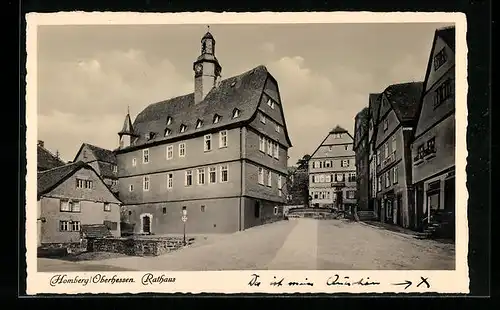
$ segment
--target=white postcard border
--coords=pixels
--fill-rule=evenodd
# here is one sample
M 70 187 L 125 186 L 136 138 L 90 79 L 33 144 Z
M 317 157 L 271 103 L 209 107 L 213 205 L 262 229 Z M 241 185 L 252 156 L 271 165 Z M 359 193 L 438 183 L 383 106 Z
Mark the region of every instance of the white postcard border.
M 431 13 L 397 12 L 386 13 L 354 12 L 253 13 L 213 13 L 209 12 L 195 13 L 73 12 L 31 13 L 26 15 L 27 25 L 27 62 L 26 121 L 27 131 L 26 140 L 27 162 L 26 191 L 26 234 L 27 294 L 51 293 L 60 294 L 93 293 L 139 293 L 143 292 L 174 293 L 335 293 L 343 292 L 356 293 L 412 292 L 469 293 L 468 262 L 468 239 L 466 169 L 467 148 L 466 144 L 467 114 L 467 69 L 466 18 L 464 13 Z M 319 23 L 402 23 L 455 23 L 456 31 L 456 187 L 456 270 L 450 271 L 415 270 L 407 271 L 358 270 L 340 271 L 317 270 L 251 271 L 123 272 L 66 272 L 47 273 L 37 272 L 37 222 L 36 174 L 37 116 L 37 29 L 38 25 L 151 24 L 252 24 Z M 347 282 L 352 285 L 327 285 L 336 274 L 340 276 L 338 282 Z M 248 285 L 254 274 L 258 274 L 260 285 Z M 269 283 L 282 278 L 284 286 L 273 286 Z M 364 283 L 379 282 L 379 285 L 363 285 L 352 283 L 360 280 Z M 405 289 L 406 285 L 394 285 L 406 281 L 411 281 L 412 285 Z M 134 282 L 118 282 L 126 278 L 132 278 Z M 290 286 L 289 281 L 298 283 Z M 431 286 L 427 287 L 424 278 Z

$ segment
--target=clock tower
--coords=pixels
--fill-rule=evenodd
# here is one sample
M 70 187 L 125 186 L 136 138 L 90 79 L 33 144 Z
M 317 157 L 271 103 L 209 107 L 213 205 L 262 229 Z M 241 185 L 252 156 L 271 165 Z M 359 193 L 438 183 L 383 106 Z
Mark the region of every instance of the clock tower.
M 194 103 L 197 104 L 201 102 L 211 90 L 212 88 L 217 87 L 220 81 L 222 68 L 215 56 L 215 40 L 211 33 L 208 30 L 201 40 L 201 54 L 193 64 L 194 75 L 195 77 Z

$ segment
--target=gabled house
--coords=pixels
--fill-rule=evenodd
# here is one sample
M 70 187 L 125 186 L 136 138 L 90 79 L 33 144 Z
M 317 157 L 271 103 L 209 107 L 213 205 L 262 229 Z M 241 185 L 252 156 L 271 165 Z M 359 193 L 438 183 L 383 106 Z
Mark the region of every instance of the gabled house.
M 353 148 L 353 137 L 343 127 L 337 126 L 326 135 L 326 136 L 311 156 L 309 162 L 309 190 L 311 198 L 311 206 L 318 207 L 333 208 L 346 211 L 353 210 L 356 204 L 356 178 L 355 155 Z
M 370 190 L 369 176 L 369 108 L 366 107 L 357 114 L 355 118 L 355 129 L 353 149 L 356 155 L 355 159 L 356 163 L 356 171 L 357 175 L 356 182 L 356 188 L 357 210 L 361 211 L 361 210 L 365 211 L 369 210 L 369 188 Z
M 87 143 L 83 143 L 77 153 L 73 162 L 82 161 L 91 165 L 94 169 L 100 176 L 115 195 L 119 194 L 118 193 L 118 169 L 115 155 L 113 151 L 109 150 Z
M 413 160 L 413 181 L 416 191 L 415 196 L 417 208 L 416 208 L 414 225 L 420 227 L 435 224 L 442 226 L 442 233 L 450 237 L 454 237 L 455 203 L 455 140 L 456 136 L 455 129 L 455 27 L 448 27 L 435 30 L 434 37 L 426 71 L 417 124 L 414 135 L 414 140 L 411 147 Z
M 189 233 L 232 233 L 283 218 L 283 206 L 286 202 L 284 186 L 287 175 L 288 148 L 292 146 L 287 129 L 278 83 L 265 66 L 258 66 L 238 75 L 221 79 L 221 66 L 216 56 L 216 43 L 212 34 L 208 31 L 201 39 L 201 53 L 193 63 L 194 90 L 190 93 L 148 105 L 132 121 L 128 113 L 125 118 L 124 126 L 119 133 L 119 147 L 115 152 L 118 164 L 119 194 L 123 204 L 124 223 L 136 224 L 134 233 L 155 234 L 183 233 L 184 224 L 181 220 L 182 213 L 187 213 Z
M 38 172 L 43 171 L 64 165 L 65 165 L 65 162 L 64 162 L 57 156 L 53 154 L 48 150 L 46 149 L 44 145 L 44 141 L 40 140 L 38 140 L 37 147 L 37 170 Z
M 381 97 L 381 93 L 369 94 L 368 127 L 369 125 L 368 136 L 368 147 L 369 159 L 368 157 L 369 165 L 369 193 L 368 210 L 373 211 L 375 217 L 378 217 L 380 213 L 380 207 L 377 203 L 376 197 L 377 193 L 376 156 L 375 141 L 376 143 L 378 124 L 378 118 L 379 108 Z
M 386 88 L 381 95 L 378 116 L 378 122 L 375 143 L 376 172 L 377 182 L 377 203 L 381 206 L 379 214 L 381 221 L 406 227 L 410 226 L 412 211 L 414 207 L 412 185 L 411 152 L 410 147 L 418 113 L 419 104 L 423 82 L 410 82 L 392 85 Z
M 94 224 L 106 225 L 113 236 L 120 237 L 120 207 L 121 203 L 113 194 L 95 170 L 89 164 L 79 161 L 43 171 L 38 173 L 37 178 L 38 246 L 45 246 L 55 245 L 68 247 L 80 243 L 82 226 Z

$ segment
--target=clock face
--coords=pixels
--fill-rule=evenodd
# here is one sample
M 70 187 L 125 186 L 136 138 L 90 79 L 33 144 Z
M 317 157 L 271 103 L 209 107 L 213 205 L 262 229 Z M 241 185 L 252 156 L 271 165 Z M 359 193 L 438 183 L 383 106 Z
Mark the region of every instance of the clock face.
M 202 70 L 202 65 L 201 64 L 197 64 L 195 67 L 195 71 L 198 73 L 200 73 Z

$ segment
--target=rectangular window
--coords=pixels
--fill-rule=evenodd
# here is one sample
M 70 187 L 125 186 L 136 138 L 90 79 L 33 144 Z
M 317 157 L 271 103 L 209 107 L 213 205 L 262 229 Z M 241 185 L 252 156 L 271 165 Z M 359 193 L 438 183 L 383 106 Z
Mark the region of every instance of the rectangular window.
M 278 177 L 278 182 L 279 196 L 283 195 L 282 194 L 282 177 L 280 174 Z
M 221 174 L 220 178 L 220 182 L 228 182 L 228 165 L 222 165 L 220 169 Z
M 331 181 L 331 175 L 326 175 L 325 180 L 325 182 L 330 183 Z
M 169 160 L 173 158 L 173 147 L 172 145 L 168 145 L 166 151 L 167 149 L 167 155 L 166 153 L 167 157 L 166 155 L 167 160 Z
M 272 141 L 268 139 L 267 142 L 267 154 L 270 156 L 272 156 L 273 152 L 272 145 Z
M 260 118 L 260 122 L 264 124 L 266 123 L 266 119 L 265 115 L 261 115 Z
M 103 206 L 105 212 L 111 212 L 111 205 L 108 203 L 104 203 Z
M 258 168 L 258 183 L 260 184 L 264 184 L 264 169 L 262 168 Z
M 380 155 L 380 150 L 377 150 L 376 155 L 376 164 L 379 165 L 380 165 L 380 159 L 381 153 Z
M 71 212 L 80 212 L 81 210 L 80 202 L 78 201 L 69 201 L 69 205 L 71 210 Z
M 260 151 L 265 153 L 265 138 L 263 136 L 259 136 L 259 149 Z
M 323 183 L 325 182 L 325 175 L 320 175 L 320 182 Z
M 81 228 L 80 221 L 72 221 L 71 224 L 71 231 L 77 232 L 80 231 Z
M 202 185 L 205 184 L 205 169 L 203 168 L 201 168 L 197 170 L 198 178 L 198 185 Z
M 399 183 L 398 182 L 398 166 L 395 166 L 393 169 L 393 184 Z
M 210 133 L 209 135 L 205 135 L 204 138 L 204 151 L 207 152 L 207 151 L 211 151 L 212 147 L 211 143 L 212 137 L 212 136 Z
M 71 210 L 69 203 L 69 201 L 67 200 L 60 200 L 60 211 L 65 212 L 70 212 Z
M 186 153 L 186 144 L 184 143 L 180 143 L 179 146 L 179 157 L 185 157 Z
M 185 173 L 185 186 L 191 186 L 192 184 L 192 172 L 191 170 L 187 170 Z
M 60 231 L 70 231 L 70 222 L 68 221 L 60 221 Z
M 390 185 L 390 175 L 389 171 L 385 173 L 385 187 L 389 187 Z
M 428 153 L 433 154 L 431 153 L 435 153 L 435 137 L 432 138 L 427 141 L 427 147 Z
M 349 167 L 349 159 L 343 159 L 341 163 L 341 167 Z
M 384 157 L 383 157 L 384 159 L 388 157 L 389 155 L 389 148 L 388 143 L 385 143 L 384 146 Z
M 116 173 L 118 172 L 118 168 L 117 165 L 113 165 L 113 172 Z
M 273 154 L 274 158 L 279 159 L 279 147 L 278 143 L 274 143 L 274 150 Z
M 351 172 L 350 174 L 349 172 L 349 180 L 347 181 L 351 182 L 355 182 L 356 180 L 356 174 L 355 172 Z
M 134 187 L 133 184 L 130 184 L 129 187 L 129 192 L 133 192 L 134 191 Z
M 168 173 L 167 176 L 167 188 L 169 189 L 173 188 L 173 173 Z
M 209 167 L 209 183 L 214 184 L 212 183 L 216 183 L 216 168 L 214 167 Z
M 441 85 L 437 87 L 435 91 L 434 102 L 434 108 L 436 108 L 442 103 L 452 96 L 454 91 L 453 88 L 453 84 L 451 79 L 446 79 Z
M 150 177 L 148 176 L 144 176 L 143 181 L 143 190 L 145 191 L 149 191 L 150 185 Z
M 143 152 L 143 163 L 145 164 L 149 163 L 149 149 L 144 149 Z
M 344 180 L 344 174 L 336 174 L 335 177 L 337 182 L 343 182 Z
M 378 178 L 377 191 L 381 191 L 382 187 L 382 176 L 379 176 Z
M 281 126 L 277 124 L 275 126 L 275 131 L 279 133 L 281 130 Z
M 392 138 L 391 145 L 393 155 L 394 154 L 396 153 L 397 143 L 396 145 L 397 141 L 396 143 L 396 137 L 395 134 Z
M 227 136 L 227 130 L 224 130 L 219 133 L 219 147 L 222 148 L 227 147 L 228 143 L 227 142 L 228 137 Z
M 270 171 L 268 171 L 267 176 L 267 186 L 271 187 L 272 185 L 272 172 Z
M 133 158 L 132 161 L 132 165 L 134 168 L 137 164 L 137 162 L 136 158 Z
M 165 214 L 167 214 L 167 208 L 165 207 L 162 208 L 162 213 Z

